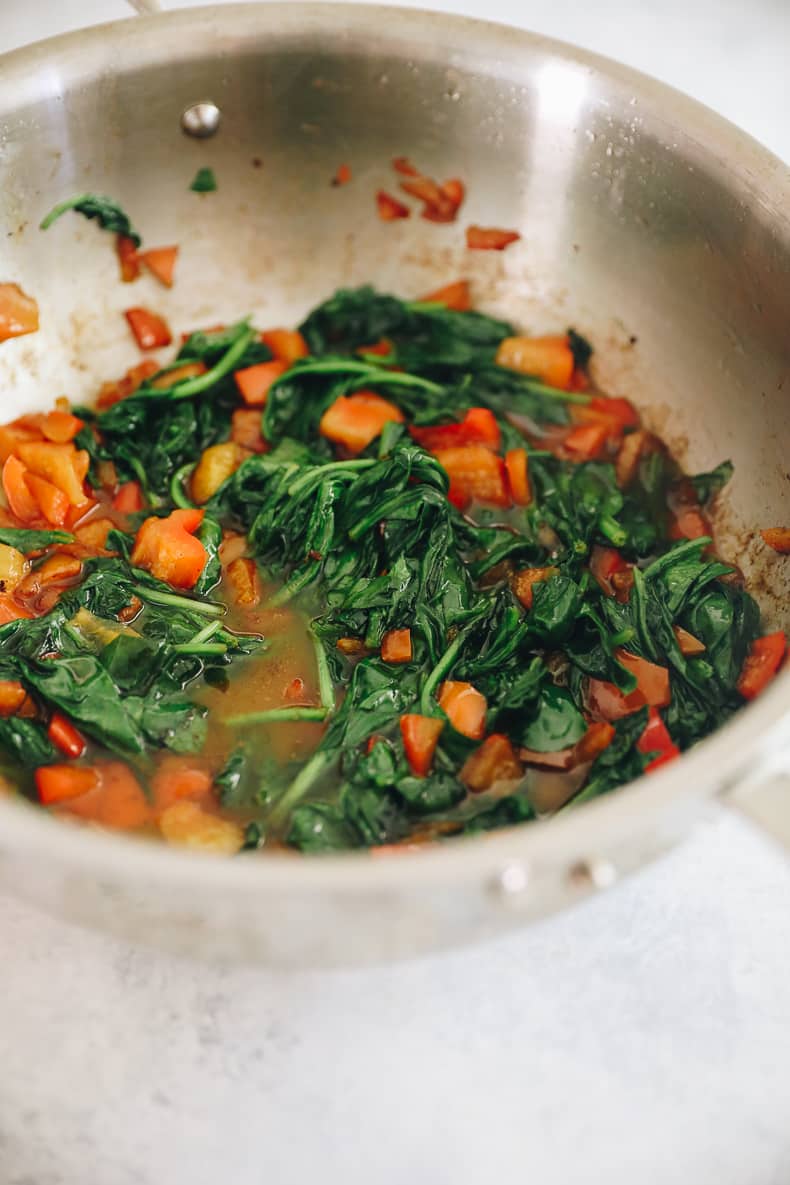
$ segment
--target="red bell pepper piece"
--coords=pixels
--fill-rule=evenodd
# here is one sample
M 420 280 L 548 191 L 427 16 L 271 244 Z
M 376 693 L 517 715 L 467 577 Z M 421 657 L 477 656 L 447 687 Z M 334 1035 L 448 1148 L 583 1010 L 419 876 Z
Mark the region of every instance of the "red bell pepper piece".
M 444 725 L 443 720 L 418 714 L 406 714 L 400 718 L 400 726 L 406 757 L 412 771 L 416 776 L 423 777 L 429 773 L 438 741 Z
M 521 237 L 519 232 L 494 228 L 485 228 L 471 224 L 466 231 L 466 244 L 468 248 L 473 249 L 502 251 L 514 242 L 518 241 Z
M 202 543 L 193 535 L 203 520 L 204 510 L 178 509 L 165 518 L 148 517 L 138 530 L 131 556 L 131 564 L 146 569 L 159 579 L 170 584 L 174 587 L 187 589 L 194 587 L 206 563 L 207 553 Z
M 47 735 L 54 745 L 66 756 L 73 759 L 78 758 L 83 754 L 86 748 L 86 742 L 84 737 L 70 721 L 57 711 L 52 717 L 48 729 Z
M 124 314 L 140 349 L 147 350 L 168 346 L 172 341 L 172 334 L 165 320 L 159 315 L 141 307 L 137 307 L 126 310 Z
M 637 749 L 645 755 L 656 754 L 646 766 L 644 773 L 652 771 L 664 764 L 680 756 L 680 750 L 674 743 L 659 712 L 655 707 L 650 707 L 647 724 L 637 744 Z
M 756 639 L 751 646 L 738 679 L 737 690 L 747 700 L 753 699 L 763 691 L 776 675 L 786 652 L 787 640 L 783 631 L 776 632 Z

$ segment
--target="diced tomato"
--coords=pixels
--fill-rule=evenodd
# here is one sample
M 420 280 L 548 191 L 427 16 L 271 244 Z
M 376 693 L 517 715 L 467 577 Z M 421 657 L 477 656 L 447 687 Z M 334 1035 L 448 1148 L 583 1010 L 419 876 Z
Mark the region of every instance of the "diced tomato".
M 309 348 L 302 334 L 297 330 L 279 328 L 261 332 L 261 339 L 268 347 L 276 360 L 284 362 L 289 366 L 298 360 L 309 355 Z
M 112 501 L 113 508 L 122 514 L 130 514 L 138 512 L 144 508 L 145 502 L 141 486 L 136 480 L 130 480 L 120 486 Z
M 127 236 L 116 235 L 116 251 L 119 261 L 121 280 L 126 283 L 135 281 L 139 276 L 141 271 L 140 258 L 135 240 Z
M 516 506 L 526 506 L 530 504 L 532 496 L 528 472 L 528 456 L 525 448 L 517 448 L 506 451 L 505 459 L 505 465 L 511 499 Z
M 786 652 L 787 642 L 784 632 L 779 631 L 756 639 L 752 644 L 741 671 L 737 684 L 737 689 L 743 698 L 750 700 L 759 695 L 776 675 Z
M 66 552 L 52 553 L 43 563 L 29 572 L 17 586 L 14 594 L 20 599 L 37 599 L 40 593 L 49 586 L 57 586 L 57 591 L 78 581 L 82 574 L 82 564 L 79 558 Z
M 626 397 L 598 396 L 593 396 L 587 406 L 590 411 L 618 421 L 622 428 L 639 428 L 639 414 L 631 402 Z
M 515 596 L 527 610 L 532 610 L 534 597 L 534 585 L 548 580 L 557 575 L 559 570 L 553 566 L 548 566 L 523 569 L 513 574 L 511 581 L 511 587 Z
M 34 773 L 41 804 L 48 806 L 67 801 L 84 795 L 98 786 L 99 778 L 97 771 L 90 767 L 79 767 L 68 764 L 55 764 L 39 767 Z
M 29 619 L 34 615 L 28 610 L 19 605 L 9 593 L 2 592 L 0 595 L 0 625 L 4 625 L 20 619 Z
M 672 540 L 687 539 L 695 539 L 712 535 L 712 526 L 709 519 L 699 506 L 680 506 L 675 513 L 670 523 L 668 534 Z
M 434 755 L 444 724 L 443 720 L 418 714 L 406 714 L 400 718 L 400 726 L 406 757 L 411 770 L 416 776 L 423 777 L 430 772 Z
M 469 311 L 471 307 L 470 287 L 468 280 L 461 280 L 449 284 L 434 291 L 420 298 L 422 302 L 443 304 L 446 308 L 456 311 Z
M 371 391 L 360 391 L 349 396 L 341 396 L 324 412 L 319 425 L 320 434 L 335 443 L 343 445 L 353 456 L 362 452 L 382 431 L 387 422 L 403 422 L 405 416 L 396 405 Z
M 16 450 L 19 443 L 33 441 L 42 439 L 42 433 L 39 427 L 34 427 L 27 422 L 30 417 L 23 417 L 22 419 L 0 426 L 0 463 L 4 463 Z
M 0 685 L 0 717 L 6 718 L 17 714 L 27 696 L 26 690 L 20 682 L 15 680 L 1 680 Z
M 287 370 L 288 366 L 286 362 L 277 359 L 256 364 L 234 372 L 234 379 L 241 395 L 248 406 L 261 407 L 265 405 L 269 390 L 275 381 Z
M 25 294 L 19 285 L 12 283 L 0 283 L 0 342 L 35 332 L 39 329 L 39 312 L 37 302 Z
M 674 743 L 659 712 L 656 707 L 651 707 L 648 716 L 648 722 L 641 736 L 637 742 L 637 750 L 646 755 L 653 753 L 657 754 L 645 767 L 645 773 L 652 771 L 664 764 L 680 756 L 680 750 Z
M 648 445 L 652 438 L 650 433 L 643 429 L 639 429 L 624 436 L 620 445 L 615 462 L 615 472 L 618 485 L 623 489 L 627 488 L 636 476 L 641 459 Z
M 70 721 L 57 711 L 52 717 L 47 732 L 49 739 L 65 756 L 73 759 L 78 758 L 83 754 L 86 748 L 86 742 L 84 737 Z
M 501 433 L 495 417 L 488 408 L 471 408 L 466 411 L 463 420 L 457 422 L 423 427 L 410 426 L 409 431 L 412 437 L 426 449 L 433 452 L 440 450 L 474 444 L 481 444 L 497 452 L 501 444 Z
M 618 591 L 612 579 L 619 573 L 632 573 L 632 565 L 628 564 L 617 549 L 595 545 L 592 550 L 589 566 L 592 575 L 604 593 L 609 596 L 616 596 Z
M 485 732 L 485 720 L 487 709 L 487 699 L 468 682 L 447 680 L 440 686 L 438 697 L 439 705 L 448 717 L 455 730 L 472 739 L 481 739 Z
M 706 651 L 706 647 L 704 643 L 683 628 L 675 625 L 673 629 L 678 646 L 682 654 L 689 657 L 698 655 Z
M 139 255 L 140 262 L 166 287 L 172 287 L 174 279 L 174 271 L 179 249 L 176 245 L 149 249 Z
M 172 334 L 165 320 L 159 315 L 141 307 L 137 307 L 126 310 L 124 314 L 140 349 L 147 350 L 168 346 L 172 341 Z
M 23 443 L 17 447 L 18 456 L 28 471 L 50 482 L 65 494 L 72 506 L 80 508 L 86 507 L 90 501 L 83 488 L 83 483 L 90 461 L 87 451 L 77 449 L 73 443 L 60 444 L 46 441 Z
M 69 766 L 58 767 L 76 773 L 92 775 L 94 783 L 83 796 L 74 798 L 66 808 L 69 814 L 84 818 L 118 830 L 134 830 L 150 822 L 153 816 L 153 811 L 144 792 L 131 769 L 121 761 L 109 761 L 92 768 Z
M 150 382 L 150 386 L 156 389 L 169 389 L 177 384 L 205 373 L 207 368 L 204 363 L 198 361 L 181 365 L 167 370 L 160 374 Z
M 457 178 L 452 178 L 443 182 L 440 188 L 447 200 L 452 203 L 456 212 L 460 207 L 465 199 L 466 189 L 463 181 Z
M 460 509 L 465 509 L 468 504 L 473 501 L 504 507 L 510 505 L 504 462 L 486 446 L 479 444 L 471 444 L 466 446 L 437 449 L 434 455 L 450 477 L 449 500 Z
M 162 759 L 151 779 L 151 783 L 156 809 L 160 812 L 177 801 L 186 800 L 196 801 L 206 797 L 212 789 L 213 780 L 208 770 L 197 764 L 194 757 L 169 754 Z
M 607 434 L 605 426 L 598 424 L 589 424 L 574 426 L 563 441 L 564 450 L 580 461 L 593 460 L 600 456 L 605 447 L 607 439 Z
M 669 672 L 666 668 L 620 648 L 614 650 L 617 661 L 629 671 L 637 679 L 637 688 L 648 705 L 665 708 L 670 702 L 671 696 Z
M 448 199 L 439 186 L 434 180 L 422 174 L 417 175 L 399 183 L 400 188 L 406 193 L 424 203 L 423 216 L 435 221 L 452 221 L 456 212 L 452 202 Z
M 240 408 L 232 412 L 231 423 L 231 439 L 239 446 L 256 453 L 266 453 L 269 449 L 269 444 L 262 435 L 261 415 L 260 410 L 253 408 L 248 409 Z
M 473 249 L 502 251 L 514 242 L 518 241 L 521 237 L 519 232 L 494 228 L 485 228 L 471 224 L 466 231 L 466 244 L 468 248 Z
M 49 481 L 28 471 L 25 476 L 25 481 L 43 516 L 47 522 L 56 527 L 62 527 L 66 521 L 70 506 L 69 500 L 64 492 Z
M 228 564 L 226 572 L 227 579 L 232 588 L 235 602 L 239 605 L 247 607 L 253 607 L 259 604 L 261 596 L 260 582 L 257 567 L 253 559 L 247 558 L 236 558 Z
M 352 178 L 352 171 L 350 166 L 346 163 L 342 163 L 338 167 L 332 180 L 332 186 L 339 187 L 348 184 Z
M 406 218 L 410 217 L 410 212 L 409 208 L 386 192 L 380 189 L 376 194 L 376 199 L 378 215 L 381 220 L 389 221 Z
M 397 157 L 392 160 L 392 165 L 395 170 L 402 175 L 407 176 L 416 177 L 420 175 L 418 169 L 412 164 L 408 158 L 404 157 Z
M 79 545 L 88 552 L 97 555 L 104 555 L 109 554 L 105 549 L 109 533 L 115 525 L 110 518 L 98 518 L 90 521 L 84 525 L 75 529 L 74 533 Z
M 29 488 L 25 479 L 28 470 L 17 456 L 11 454 L 3 464 L 2 479 L 3 489 L 10 508 L 13 515 L 22 523 L 31 523 L 40 517 L 40 509 Z
M 147 359 L 128 370 L 121 379 L 103 384 L 99 392 L 97 403 L 98 409 L 104 409 L 134 393 L 145 381 L 157 373 L 159 368 L 153 360 Z
M 53 410 L 43 417 L 41 428 L 44 437 L 54 443 L 69 443 L 81 430 L 84 426 L 84 421 L 68 412 L 57 410 Z
M 159 579 L 177 588 L 193 588 L 207 561 L 207 553 L 202 543 L 193 535 L 203 520 L 204 510 L 178 509 L 165 518 L 147 518 L 138 531 L 131 557 L 131 564 L 146 569 Z
M 574 405 L 571 409 L 571 417 L 576 424 L 598 424 L 606 428 L 607 436 L 615 440 L 622 436 L 626 428 L 638 428 L 639 422 L 638 413 L 628 399 L 620 397 L 593 396 L 586 405 Z M 569 385 L 572 390 L 579 390 L 576 370 Z M 649 437 L 650 433 L 645 433 L 645 437 Z
M 523 766 L 517 757 L 512 744 L 505 734 L 491 734 L 465 761 L 459 776 L 470 792 L 479 793 L 489 789 L 498 782 L 519 779 L 523 773 Z
M 353 637 L 342 637 L 337 640 L 336 647 L 341 653 L 347 656 L 352 657 L 362 656 L 368 652 L 364 639 Z
M 633 674 L 637 681 L 636 689 L 626 695 L 613 684 L 602 680 L 588 679 L 588 702 L 590 710 L 594 715 L 608 721 L 613 721 L 637 711 L 646 705 L 657 707 L 666 707 L 672 698 L 668 670 L 622 649 L 617 649 L 614 654 L 618 661 Z
M 611 744 L 615 736 L 615 730 L 612 724 L 608 722 L 592 722 L 588 727 L 585 733 L 574 746 L 574 764 L 581 764 L 593 761 Z
M 383 661 L 392 664 L 407 663 L 412 660 L 412 652 L 411 629 L 406 628 L 390 630 L 383 635 L 381 646 L 381 657 Z
M 538 337 L 516 336 L 503 339 L 497 348 L 496 363 L 500 366 L 536 378 L 549 385 L 561 389 L 568 389 L 574 370 L 574 358 L 567 335 Z
M 389 340 L 382 337 L 379 341 L 370 345 L 364 345 L 357 347 L 356 353 L 362 355 L 371 355 L 383 357 L 388 357 L 393 352 L 393 343 Z
M 759 531 L 765 543 L 775 551 L 781 554 L 790 554 L 790 529 L 786 528 L 769 528 Z
M 304 680 L 297 676 L 286 686 L 283 695 L 284 699 L 290 703 L 304 703 L 306 693 Z

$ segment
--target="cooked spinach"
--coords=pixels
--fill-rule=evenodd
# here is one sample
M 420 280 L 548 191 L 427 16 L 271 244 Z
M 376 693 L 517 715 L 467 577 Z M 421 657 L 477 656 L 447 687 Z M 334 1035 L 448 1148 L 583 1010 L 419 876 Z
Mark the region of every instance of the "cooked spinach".
M 210 167 L 201 167 L 197 172 L 193 180 L 190 185 L 190 189 L 194 192 L 201 193 L 213 192 L 217 190 L 217 184 L 214 172 Z
M 41 230 L 46 230 L 67 211 L 73 210 L 89 219 L 96 219 L 102 229 L 110 231 L 130 239 L 139 247 L 142 241 L 141 237 L 132 226 L 128 216 L 114 199 L 104 196 L 87 193 L 83 193 L 56 205 L 45 217 L 40 224 Z
M 403 301 L 367 288 L 339 291 L 311 313 L 300 327 L 310 351 L 273 382 L 260 415 L 267 452 L 240 452 L 241 464 L 215 488 L 196 532 L 207 558 L 191 593 L 180 592 L 131 564 L 135 532 L 144 518 L 191 506 L 187 477 L 207 447 L 230 439 L 240 398 L 233 373 L 273 357 L 248 321 L 186 338 L 175 360 L 114 406 L 93 414 L 75 442 L 91 454 L 90 480 L 97 485 L 103 462 L 112 462 L 119 481 L 139 481 L 148 508 L 109 533 L 108 555 L 86 560 L 82 579 L 45 612 L 0 626 L 4 680 L 20 682 L 36 703 L 36 720 L 0 719 L 0 746 L 33 768 L 56 759 L 44 725 L 55 709 L 75 722 L 92 743 L 149 771 L 159 751 L 199 752 L 204 746 L 208 718 L 249 654 L 276 680 L 284 646 L 226 625 L 229 590 L 222 541 L 236 531 L 265 591 L 260 620 L 289 619 L 310 647 L 313 690 L 307 698 L 246 703 L 222 713 L 222 751 L 213 768 L 213 793 L 222 809 L 242 817 L 246 850 L 282 841 L 305 852 L 326 852 L 488 830 L 533 818 L 528 779 L 503 796 L 498 785 L 471 795 L 467 763 L 477 761 L 482 731 L 465 729 L 440 694 L 445 682 L 468 684 L 484 699 L 483 734 L 508 737 L 513 754 L 573 755 L 589 731 L 592 688 L 630 696 L 640 684 L 625 659 L 648 661 L 668 670 L 670 695 L 660 717 L 682 750 L 724 721 L 742 702 L 737 680 L 760 626 L 758 606 L 710 551 L 710 539 L 674 539 L 671 508 L 676 500 L 708 504 L 732 474 L 729 462 L 696 477 L 685 477 L 660 445 L 645 452 L 627 489 L 618 484 L 613 447 L 587 459 L 571 459 L 561 444 L 579 416 L 596 415 L 587 393 L 554 388 L 496 365 L 497 345 L 514 331 L 506 321 L 429 302 Z M 488 409 L 501 439 L 500 453 L 525 449 L 531 495 L 527 505 L 454 505 L 448 471 L 410 435 L 410 426 L 456 425 L 470 408 Z M 642 773 L 650 758 L 637 747 L 649 719 L 643 697 L 616 723 L 574 803 L 593 798 Z M 321 419 L 339 397 L 373 389 L 402 413 L 362 449 L 340 452 L 321 434 Z M 402 724 L 404 716 L 427 717 L 437 740 L 428 776 L 417 776 Z M 0 541 L 29 554 L 74 540 L 66 532 L 0 528 Z M 119 233 L 134 233 L 115 204 L 84 197 L 57 208 L 45 223 L 72 207 Z M 305 756 L 273 759 L 272 726 L 317 730 Z M 630 579 L 617 594 L 595 575 L 599 557 L 613 552 Z M 411 655 L 397 665 L 380 654 L 386 634 L 408 629 Z M 592 347 L 571 329 L 567 339 L 576 369 L 585 370 Z M 201 362 L 202 372 L 163 386 L 175 366 Z M 521 569 L 541 569 L 527 596 L 519 591 Z M 682 651 L 680 629 L 705 648 L 692 656 Z M 140 610 L 130 623 L 122 617 L 132 603 Z

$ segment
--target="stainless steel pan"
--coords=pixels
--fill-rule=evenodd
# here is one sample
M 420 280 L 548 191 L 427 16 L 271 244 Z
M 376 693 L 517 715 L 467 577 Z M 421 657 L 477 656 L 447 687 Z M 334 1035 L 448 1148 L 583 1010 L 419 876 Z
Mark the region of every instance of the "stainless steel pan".
M 0 349 L 4 417 L 47 403 L 61 392 L 82 400 L 137 357 L 118 312 L 129 302 L 104 237 L 75 217 L 43 236 L 36 228 L 41 215 L 59 199 L 86 188 L 118 196 L 151 241 L 182 244 L 179 281 L 171 294 L 137 285 L 135 300 L 155 302 L 178 330 L 252 312 L 262 324 L 291 322 L 337 285 L 370 282 L 413 295 L 464 274 L 482 306 L 537 331 L 578 324 L 597 344 L 597 374 L 606 389 L 631 396 L 693 469 L 732 457 L 737 472 L 723 512 L 724 551 L 744 567 L 771 623 L 788 625 L 788 564 L 754 543 L 755 527 L 790 522 L 788 403 L 790 399 L 790 188 L 787 170 L 770 154 L 707 110 L 654 82 L 605 60 L 512 29 L 414 11 L 299 3 L 185 11 L 90 30 L 9 55 L 0 63 L 0 279 L 16 279 L 41 302 L 42 332 Z M 388 860 L 357 854 L 334 858 L 200 859 L 155 846 L 60 825 L 18 802 L 0 801 L 0 877 L 13 891 L 69 918 L 189 952 L 289 965 L 383 958 L 476 939 L 563 906 L 646 861 L 682 835 L 710 799 L 748 780 L 774 827 L 781 828 L 790 700 L 790 674 L 784 674 L 762 698 L 674 766 L 558 819 Z M 389 159 L 406 153 L 436 176 L 462 175 L 468 185 L 467 220 L 521 229 L 523 241 L 503 254 L 467 253 L 460 229 L 414 220 L 385 226 L 374 217 L 373 190 L 391 185 Z M 181 112 L 204 98 L 220 106 L 223 121 L 215 138 L 199 141 L 182 133 Z M 199 198 L 187 186 L 202 164 L 215 168 L 219 192 Z M 354 183 L 335 191 L 329 180 L 343 160 L 353 167 Z

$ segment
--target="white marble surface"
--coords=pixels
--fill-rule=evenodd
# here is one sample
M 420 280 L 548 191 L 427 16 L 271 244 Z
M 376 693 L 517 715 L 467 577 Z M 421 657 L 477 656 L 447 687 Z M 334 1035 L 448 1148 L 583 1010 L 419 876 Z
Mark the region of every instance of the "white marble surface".
M 313 1178 L 336 1185 L 524 1185 L 598 1185 L 788 1185 L 790 1176 L 790 864 L 744 824 L 722 817 L 707 823 L 663 863 L 574 912 L 487 947 L 389 968 L 283 977 L 259 971 L 203 968 L 71 929 L 0 898 L 0 1185 L 302 1185 Z M 529 0 L 433 0 L 582 43 L 664 78 L 717 108 L 790 161 L 790 8 L 786 0 L 597 0 L 557 0 L 540 5 Z M 125 14 L 121 0 L 0 0 L 0 49 L 38 37 Z

